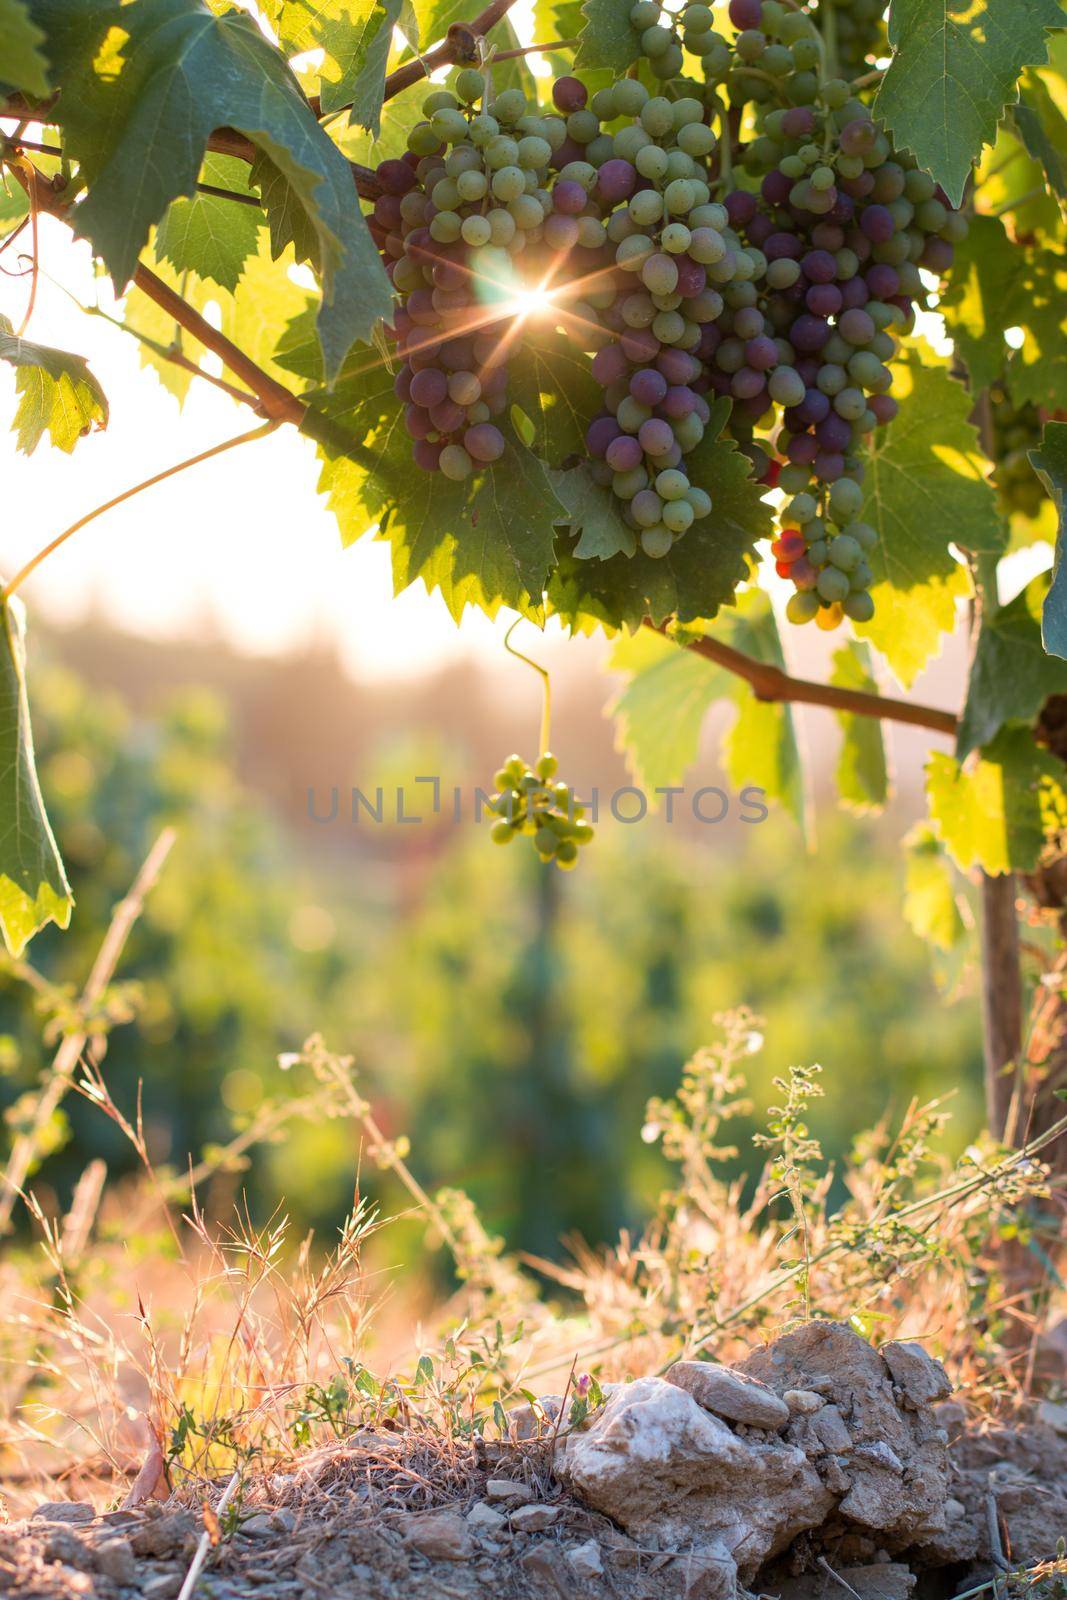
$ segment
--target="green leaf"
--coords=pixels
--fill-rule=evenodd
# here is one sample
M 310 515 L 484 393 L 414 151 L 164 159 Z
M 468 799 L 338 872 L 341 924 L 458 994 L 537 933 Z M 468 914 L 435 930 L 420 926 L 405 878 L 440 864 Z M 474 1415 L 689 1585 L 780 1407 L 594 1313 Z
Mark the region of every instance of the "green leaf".
M 0 359 L 16 369 L 16 387 L 20 395 L 14 421 L 19 449 L 32 454 L 47 430 L 52 444 L 69 453 L 83 435 L 95 426 L 104 429 L 108 420 L 108 403 L 103 391 L 83 357 L 16 337 L 11 322 L 0 314 Z
M 1013 399 L 1055 408 L 1067 402 L 1067 267 L 1060 252 L 1028 248 L 1011 239 L 1000 219 L 979 216 L 972 219 L 970 235 L 959 250 L 952 277 L 940 303 L 947 329 L 967 367 L 975 394 L 1006 374 Z M 1022 347 L 1012 351 L 1005 341 L 1005 329 L 1019 327 L 1025 332 Z
M 645 627 L 630 636 L 619 636 L 609 660 L 609 670 L 630 674 L 628 684 L 608 708 L 616 722 L 618 747 L 624 751 L 635 780 L 647 790 L 678 785 L 698 757 L 702 724 L 711 703 L 731 692 L 732 684 L 728 674 L 700 655 Z
M 1060 111 L 1042 78 L 1035 72 L 1025 74 L 1020 100 L 1014 111 L 1015 125 L 1031 157 L 1039 162 L 1051 189 L 1061 203 L 1067 202 L 1067 120 Z
M 178 199 L 171 204 L 155 235 L 155 252 L 180 273 L 190 271 L 232 292 L 239 282 L 247 259 L 256 252 L 262 216 L 257 207 L 197 192 L 192 199 Z M 255 198 L 249 185 L 249 166 L 236 158 L 209 153 L 203 162 L 202 181 Z
M 991 743 L 962 764 L 953 756 L 935 753 L 927 764 L 927 791 L 931 821 L 952 859 L 964 872 L 978 866 L 991 875 L 1035 868 L 1047 836 L 1067 828 L 1067 770 L 1056 756 L 1036 744 L 1028 728 L 1006 726 Z
M 575 68 L 610 68 L 621 75 L 640 55 L 640 36 L 629 20 L 633 0 L 585 0 L 581 8 L 585 23 L 579 36 L 580 42 L 575 58 Z
M 26 685 L 25 614 L 17 596 L 3 605 L 3 649 L 0 653 L 0 904 L 0 927 L 7 950 L 17 958 L 35 933 L 50 920 L 66 929 L 74 902 L 45 809 L 36 770 Z
M 901 406 L 898 417 L 871 443 L 868 462 L 864 516 L 877 530 L 880 541 L 871 554 L 876 610 L 874 619 L 856 630 L 880 650 L 900 682 L 908 686 L 939 649 L 942 635 L 954 629 L 956 602 L 971 591 L 968 570 L 950 554 L 950 542 L 973 551 L 1000 551 L 1007 536 L 969 418 L 971 403 L 966 390 L 939 368 L 925 365 L 919 352 L 913 349 L 894 369 Z
M 565 471 L 550 471 L 549 476 L 555 493 L 564 507 L 572 532 L 578 535 L 572 554 L 578 560 L 606 560 L 617 555 L 632 559 L 638 547 L 635 532 L 622 518 L 620 502 L 608 486 L 598 485 L 591 476 L 588 463 L 584 461 Z
M 517 440 L 501 418 L 508 446 L 500 460 L 460 484 L 416 468 L 389 370 L 372 349 L 351 360 L 332 391 L 315 396 L 318 414 L 327 418 L 336 435 L 323 441 L 315 413 L 305 422 L 305 431 L 318 436 L 325 461 L 319 484 L 338 520 L 346 545 L 376 527 L 391 546 L 394 582 L 398 592 L 421 578 L 428 590 L 439 589 L 457 622 L 469 603 L 493 616 L 503 604 L 539 620 L 542 612 L 542 592 L 553 554 L 553 523 L 564 516 L 541 462 Z M 352 443 L 343 451 L 337 444 L 336 431 L 341 430 Z
M 42 99 L 50 93 L 48 61 L 41 47 L 45 41 L 45 35 L 32 19 L 24 0 L 0 0 L 0 83 Z
M 905 889 L 902 908 L 906 923 L 917 936 L 945 953 L 954 948 L 964 936 L 966 927 L 960 908 L 952 867 L 937 836 L 927 824 L 915 824 L 903 841 L 905 864 Z
M 1031 723 L 1049 695 L 1067 693 L 1067 662 L 1045 653 L 1041 635 L 1042 608 L 1048 584 L 1047 574 L 1036 577 L 1011 603 L 983 621 L 971 667 L 967 698 L 960 724 L 956 755 L 962 759 L 979 746 L 987 745 L 1007 722 Z
M 384 84 L 393 31 L 401 16 L 401 0 L 344 0 L 343 4 L 327 7 L 330 18 L 319 31 L 318 42 L 325 48 L 327 57 L 320 80 L 322 109 L 330 113 L 351 105 L 350 120 L 366 128 L 374 135 L 378 135 L 384 96 Z
M 985 145 L 992 141 L 1005 107 L 1016 99 L 1016 85 L 1024 66 L 1047 60 L 1047 31 L 1063 26 L 1064 14 L 1055 0 L 984 0 L 980 3 L 960 4 L 958 0 L 892 0 L 889 29 L 894 54 L 873 106 L 875 113 L 893 133 L 897 147 L 908 149 L 944 188 L 955 205 L 960 202 L 971 167 Z
M 739 709 L 737 720 L 724 736 L 723 753 L 727 775 L 737 789 L 754 785 L 785 806 L 806 834 L 806 804 L 803 775 L 792 710 L 788 704 L 759 700 L 743 680 L 733 677 L 732 692 Z M 739 594 L 736 608 L 725 614 L 715 635 L 746 654 L 784 669 L 785 662 L 773 609 L 765 592 L 755 585 Z
M 569 626 L 585 629 L 593 620 L 613 628 L 636 627 L 646 615 L 659 623 L 674 615 L 683 622 L 711 619 L 732 600 L 739 583 L 745 579 L 756 541 L 770 535 L 772 518 L 761 488 L 749 475 L 749 463 L 731 443 L 716 437 L 716 414 L 720 428 L 726 407 L 714 414 L 701 443 L 689 458 L 690 479 L 708 490 L 713 502 L 711 514 L 692 526 L 663 559 L 648 558 L 639 548 L 634 556 L 618 555 L 602 561 L 587 561 L 575 554 L 573 535 L 563 535 L 559 541 L 557 569 L 549 582 L 548 595 L 552 609 Z
M 351 168 L 313 116 L 290 69 L 250 16 L 232 9 L 217 17 L 199 0 L 132 0 L 132 4 L 85 7 L 77 0 L 37 0 L 34 15 L 45 28 L 55 76 L 65 87 L 57 111 L 69 153 L 78 163 L 89 190 L 74 214 L 77 227 L 103 258 L 118 290 L 127 284 L 150 230 L 176 198 L 193 195 L 209 135 L 219 127 L 234 127 L 257 145 L 285 181 L 315 237 L 323 284 L 319 324 L 328 374 L 334 374 L 354 340 L 368 338 L 375 323 L 392 309 L 391 287 L 353 193 Z
M 1042 641 L 1050 655 L 1067 660 L 1067 566 L 1064 561 L 1064 509 L 1067 490 L 1067 423 L 1049 423 L 1045 425 L 1040 449 L 1029 452 L 1029 460 L 1038 473 L 1055 505 L 1059 523 L 1056 545 L 1056 556 L 1050 587 L 1045 599 L 1042 617 Z
M 573 340 L 556 328 L 530 320 L 525 326 L 508 362 L 508 395 L 534 423 L 534 437 L 530 447 L 550 466 L 559 468 L 570 456 L 585 455 L 585 429 L 603 405 L 603 392 L 591 374 L 589 358 Z
M 887 800 L 889 787 L 887 759 L 882 724 L 877 718 L 840 711 L 836 713 L 843 735 L 836 773 L 836 780 L 841 800 L 847 808 L 861 814 L 881 809 Z M 878 693 L 878 686 L 871 669 L 869 653 L 864 645 L 851 641 L 834 654 L 830 683 L 834 686 L 871 693 Z

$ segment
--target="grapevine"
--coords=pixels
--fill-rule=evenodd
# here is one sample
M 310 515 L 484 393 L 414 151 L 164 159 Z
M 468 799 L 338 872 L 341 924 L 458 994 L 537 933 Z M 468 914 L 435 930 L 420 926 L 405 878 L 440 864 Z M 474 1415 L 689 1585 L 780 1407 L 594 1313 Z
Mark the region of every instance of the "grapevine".
M 716 487 L 692 463 L 718 399 L 729 403 L 727 434 L 745 454 L 760 484 L 785 496 L 772 553 L 778 574 L 793 584 L 788 620 L 828 628 L 873 617 L 871 553 L 878 534 L 862 516 L 867 441 L 897 413 L 890 364 L 927 296 L 922 274 L 943 275 L 967 230 L 965 220 L 909 155 L 899 153 L 836 67 L 812 16 L 774 0 L 730 0 L 728 36 L 698 0 L 670 13 L 653 0 L 637 0 L 628 15 L 642 48 L 638 73 L 591 94 L 574 74 L 554 81 L 551 110 L 531 107 L 518 89 L 492 96 L 490 74 L 466 68 L 425 100 L 405 158 L 381 163 L 371 228 L 401 302 L 391 328 L 403 362 L 395 382 L 418 467 L 458 480 L 478 473 L 504 453 L 508 354 L 521 339 L 530 306 L 542 301 L 589 357 L 604 405 L 588 422 L 586 446 L 591 477 L 612 494 L 638 548 L 649 558 L 664 558 L 694 523 L 715 515 Z

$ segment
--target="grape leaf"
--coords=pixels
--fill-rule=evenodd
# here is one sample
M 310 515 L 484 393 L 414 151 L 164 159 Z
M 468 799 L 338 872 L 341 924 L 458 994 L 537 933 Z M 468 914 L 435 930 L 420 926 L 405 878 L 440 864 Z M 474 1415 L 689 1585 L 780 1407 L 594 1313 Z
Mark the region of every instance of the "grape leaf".
M 710 492 L 714 506 L 709 516 L 693 524 L 663 559 L 648 558 L 639 548 L 633 557 L 621 555 L 598 561 L 587 561 L 575 555 L 573 534 L 559 539 L 557 567 L 548 585 L 548 598 L 553 611 L 569 626 L 583 628 L 593 619 L 614 628 L 638 625 L 646 615 L 660 623 L 675 614 L 681 622 L 712 618 L 732 600 L 739 583 L 745 579 L 756 541 L 770 535 L 772 513 L 762 498 L 762 488 L 749 476 L 749 462 L 733 446 L 715 435 L 726 413 L 725 406 L 714 412 L 701 444 L 688 457 L 690 478 Z
M 603 392 L 591 374 L 589 358 L 573 340 L 557 328 L 532 321 L 525 326 L 508 362 L 508 394 L 535 426 L 531 448 L 552 467 L 560 467 L 569 456 L 585 455 L 585 431 L 589 422 L 603 406 Z
M 964 936 L 966 929 L 959 902 L 952 867 L 936 834 L 926 823 L 919 823 L 913 827 L 903 841 L 905 864 L 905 889 L 902 908 L 906 923 L 917 936 L 941 951 L 952 950 Z
M 177 197 L 193 195 L 208 136 L 218 127 L 234 127 L 255 143 L 286 181 L 315 235 L 323 280 L 319 327 L 328 374 L 336 371 L 354 340 L 368 338 L 375 323 L 392 309 L 391 287 L 355 198 L 350 167 L 314 117 L 285 61 L 247 14 L 232 10 L 216 16 L 199 0 L 136 0 L 87 8 L 77 0 L 36 0 L 34 16 L 45 28 L 55 76 L 65 84 L 58 112 L 69 154 L 77 161 L 89 190 L 74 214 L 75 225 L 103 258 L 118 290 L 127 284 L 150 229 Z
M 1056 0 L 983 0 L 961 5 L 958 0 L 892 0 L 888 32 L 895 51 L 874 103 L 874 112 L 892 132 L 898 147 L 910 150 L 944 188 L 953 203 L 959 205 L 971 167 L 985 145 L 992 141 L 1005 107 L 1016 99 L 1016 84 L 1024 67 L 1047 60 L 1047 31 L 1063 26 L 1064 16 Z
M 69 453 L 84 434 L 94 427 L 105 428 L 108 420 L 108 403 L 102 388 L 83 357 L 16 337 L 10 320 L 0 314 L 0 359 L 16 369 L 16 387 L 20 396 L 13 424 L 19 449 L 31 455 L 47 430 L 52 444 Z
M 377 525 L 379 537 L 390 542 L 396 592 L 422 578 L 428 590 L 439 589 L 457 622 L 469 603 L 494 616 L 503 604 L 539 620 L 542 613 L 542 591 L 553 554 L 553 523 L 565 514 L 553 494 L 544 466 L 501 422 L 507 443 L 501 459 L 459 483 L 419 470 L 413 463 L 392 376 L 375 351 L 363 349 L 360 363 L 351 358 L 332 391 L 311 395 L 315 407 L 304 430 L 319 438 L 324 464 L 319 484 L 337 518 L 346 546 Z M 324 438 L 319 419 L 325 417 L 333 433 Z M 352 442 L 340 449 L 339 433 Z
M 978 866 L 990 874 L 1033 870 L 1048 836 L 1067 828 L 1067 768 L 1054 754 L 1036 744 L 1028 728 L 1005 726 L 993 741 L 962 764 L 955 757 L 939 753 L 932 755 L 927 765 L 927 792 L 931 821 L 953 860 L 964 872 Z
M 968 570 L 950 554 L 950 541 L 973 552 L 1002 550 L 1006 532 L 977 447 L 977 432 L 968 420 L 971 404 L 966 390 L 938 368 L 925 366 L 919 352 L 912 350 L 894 369 L 902 407 L 896 419 L 872 441 L 869 452 L 864 515 L 880 536 L 869 560 L 874 576 L 875 618 L 856 629 L 882 652 L 898 680 L 907 687 L 939 649 L 942 634 L 954 628 L 956 601 L 971 591 Z
M 3 649 L 0 653 L 0 901 L 0 930 L 10 955 L 18 958 L 33 935 L 50 920 L 65 929 L 70 921 L 73 898 L 46 813 L 36 770 L 26 684 L 25 615 L 20 601 L 15 597 L 3 604 Z
M 771 798 L 782 802 L 805 834 L 807 826 L 803 773 L 792 710 L 788 703 L 759 700 L 745 681 L 734 677 L 732 693 L 739 709 L 736 721 L 723 738 L 723 755 L 727 774 L 737 789 L 749 785 L 759 787 Z M 773 609 L 765 591 L 754 585 L 739 594 L 736 607 L 725 613 L 714 633 L 744 653 L 784 669 L 785 662 Z
M 605 560 L 617 555 L 632 559 L 638 547 L 635 532 L 622 518 L 621 503 L 609 486 L 598 485 L 593 479 L 587 462 L 581 462 L 565 471 L 550 470 L 549 477 L 556 495 L 564 507 L 571 530 L 579 536 L 573 547 L 573 556 L 580 560 Z
M 1046 650 L 1055 657 L 1067 659 L 1067 565 L 1064 561 L 1064 508 L 1067 489 L 1067 423 L 1049 423 L 1045 424 L 1041 447 L 1028 453 L 1031 463 L 1040 476 L 1054 503 L 1059 521 L 1055 561 L 1050 588 L 1045 599 L 1042 617 L 1042 639 Z
M 975 393 L 1006 374 L 1013 399 L 1056 408 L 1067 403 L 1067 267 L 1061 253 L 1027 247 L 1010 239 L 1001 220 L 982 216 L 972 218 L 970 235 L 959 250 L 953 274 L 940 303 L 948 329 L 967 368 Z M 1020 349 L 1010 350 L 1004 339 L 1005 329 L 1021 327 L 1025 335 Z
M 1042 644 L 1041 618 L 1047 587 L 1047 574 L 1039 575 L 1011 602 L 983 621 L 970 671 L 967 698 L 961 720 L 956 753 L 961 760 L 975 748 L 989 743 L 1004 724 L 1011 722 L 1031 723 L 1049 695 L 1067 693 L 1067 662 L 1047 654 Z
M 0 0 L 0 83 L 35 97 L 46 97 L 50 92 L 47 58 L 41 48 L 45 41 L 45 35 L 32 19 L 24 0 Z
M 379 131 L 384 95 L 384 83 L 393 30 L 400 19 L 402 0 L 343 0 L 325 8 L 325 19 L 317 31 L 317 42 L 325 48 L 326 58 L 320 78 L 320 94 L 323 111 L 334 112 L 351 105 L 350 120 L 364 127 L 376 136 Z
M 610 670 L 629 674 L 629 682 L 608 708 L 616 723 L 618 748 L 623 750 L 636 781 L 648 790 L 679 785 L 698 757 L 702 724 L 712 702 L 730 693 L 734 679 L 704 657 L 645 627 L 632 634 L 619 636 L 609 661 Z
M 842 802 L 849 809 L 861 814 L 881 809 L 888 798 L 889 783 L 886 751 L 882 725 L 878 719 L 840 711 L 836 713 L 843 735 L 836 773 L 837 785 Z M 851 641 L 834 654 L 830 683 L 838 687 L 873 693 L 878 693 L 878 685 L 872 674 L 869 653 L 864 645 Z
M 199 192 L 191 198 L 180 198 L 171 203 L 156 233 L 154 244 L 157 255 L 171 264 L 179 273 L 190 271 L 231 291 L 236 288 L 248 257 L 256 251 L 262 216 L 258 208 Z M 237 158 L 208 153 L 202 169 L 202 181 L 255 198 L 248 184 L 249 167 Z
M 575 58 L 575 68 L 610 68 L 621 75 L 639 56 L 641 47 L 639 34 L 630 21 L 631 0 L 584 0 L 581 10 L 585 21 L 579 37 L 580 43 Z
M 1030 72 L 1025 75 L 1019 103 L 1014 110 L 1014 122 L 1030 156 L 1040 164 L 1051 189 L 1061 204 L 1067 202 L 1067 121 L 1055 103 L 1046 85 L 1037 73 Z

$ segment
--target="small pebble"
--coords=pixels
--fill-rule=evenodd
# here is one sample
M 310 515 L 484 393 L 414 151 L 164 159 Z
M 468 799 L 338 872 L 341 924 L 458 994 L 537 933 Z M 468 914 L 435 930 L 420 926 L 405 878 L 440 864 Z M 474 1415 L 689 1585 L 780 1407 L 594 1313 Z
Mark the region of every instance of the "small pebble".
M 95 1517 L 95 1511 L 91 1504 L 79 1502 L 49 1502 L 37 1507 L 32 1514 L 32 1519 L 50 1522 L 73 1524 L 81 1524 L 93 1521 Z
M 809 1415 L 821 1409 L 825 1403 L 823 1397 L 811 1390 L 803 1389 L 790 1389 L 785 1392 L 782 1397 L 789 1410 L 791 1415 Z
M 520 1504 L 528 1502 L 534 1499 L 533 1491 L 525 1484 L 511 1479 L 489 1479 L 484 1489 L 487 1501 Z
M 552 1525 L 557 1519 L 559 1512 L 557 1507 L 541 1504 L 527 1504 L 516 1508 L 511 1514 L 511 1526 L 513 1530 L 525 1533 L 540 1532 Z

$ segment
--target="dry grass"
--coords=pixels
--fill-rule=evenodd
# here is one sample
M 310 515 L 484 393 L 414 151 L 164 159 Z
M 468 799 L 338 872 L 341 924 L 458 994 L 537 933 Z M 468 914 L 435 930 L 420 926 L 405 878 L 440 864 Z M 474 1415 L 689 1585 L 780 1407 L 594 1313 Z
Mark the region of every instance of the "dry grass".
M 596 1381 L 657 1369 L 679 1355 L 705 1349 L 726 1360 L 800 1316 L 839 1317 L 870 1338 L 918 1337 L 945 1360 L 973 1406 L 1004 1414 L 1024 1400 L 1034 1384 L 1041 1324 L 1054 1310 L 1045 1292 L 1009 1295 L 1000 1278 L 998 1241 L 1044 1217 L 1050 1236 L 1061 1233 L 1065 1199 L 1040 1162 L 1040 1147 L 1015 1153 L 977 1144 L 953 1168 L 937 1150 L 946 1115 L 940 1105 L 910 1107 L 899 1128 L 878 1127 L 861 1141 L 835 1180 L 813 1136 L 819 1090 L 817 1069 L 792 1073 L 761 1137 L 767 1161 L 754 1188 L 722 1178 L 732 1118 L 747 1110 L 743 1067 L 760 1042 L 756 1018 L 742 1011 L 720 1019 L 721 1039 L 688 1064 L 675 1099 L 650 1104 L 642 1137 L 659 1141 L 678 1174 L 643 1234 L 597 1251 L 576 1243 L 569 1267 L 507 1255 L 459 1190 L 425 1195 L 408 1165 L 404 1141 L 385 1141 L 361 1094 L 351 1060 L 331 1054 L 317 1037 L 283 1065 L 302 1081 L 285 1115 L 347 1116 L 361 1128 L 367 1158 L 397 1174 L 454 1260 L 460 1288 L 415 1337 L 404 1327 L 411 1305 L 387 1301 L 364 1256 L 382 1224 L 359 1199 L 328 1253 L 296 1239 L 281 1215 L 262 1225 L 242 1213 L 223 1226 L 202 1214 L 196 1195 L 210 1162 L 180 1185 L 153 1172 L 140 1128 L 113 1104 L 100 1065 L 85 1062 L 76 1087 L 125 1132 L 142 1159 L 143 1179 L 108 1192 L 98 1164 L 90 1166 L 67 1217 L 50 1217 L 30 1198 L 38 1244 L 10 1251 L 0 1270 L 0 1482 L 11 1515 L 44 1497 L 75 1496 L 115 1505 L 141 1468 L 138 1494 L 266 1469 L 282 1474 L 328 1457 L 369 1427 L 404 1438 L 404 1451 L 377 1462 L 379 1472 L 408 1474 L 416 1497 L 458 1490 L 479 1443 L 508 1435 L 507 1408 L 553 1388 L 566 1394 L 565 1418 L 579 1418 L 596 1396 Z M 278 1120 L 269 1113 L 256 1137 L 276 1137 Z

